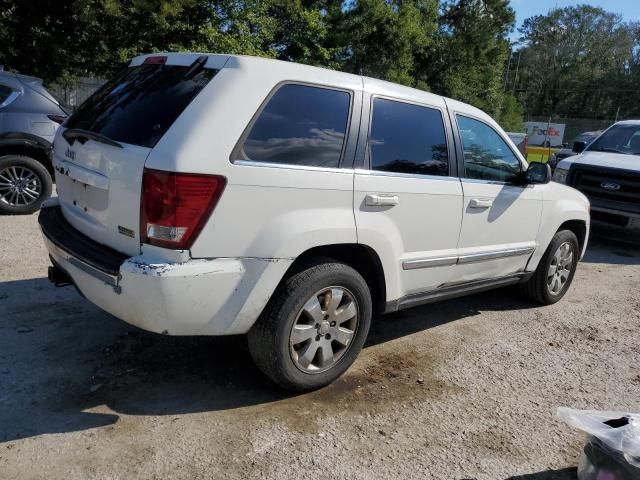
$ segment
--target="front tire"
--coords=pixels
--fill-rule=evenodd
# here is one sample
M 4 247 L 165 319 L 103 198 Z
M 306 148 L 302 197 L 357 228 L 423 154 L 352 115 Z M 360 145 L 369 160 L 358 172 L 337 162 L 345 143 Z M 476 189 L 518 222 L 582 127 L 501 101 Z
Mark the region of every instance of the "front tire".
M 323 387 L 340 377 L 352 364 L 361 350 L 367 337 L 372 317 L 372 302 L 370 292 L 366 282 L 356 270 L 344 264 L 327 260 L 310 266 L 294 274 L 283 282 L 248 335 L 250 353 L 256 365 L 265 375 L 285 389 L 295 391 L 307 391 Z
M 39 210 L 42 203 L 51 196 L 52 188 L 52 179 L 46 168 L 39 162 L 33 158 L 21 155 L 7 155 L 0 157 L 0 213 L 14 215 L 30 214 Z
M 532 278 L 522 285 L 522 289 L 526 296 L 535 301 L 544 305 L 550 305 L 559 301 L 567 292 L 573 280 L 579 256 L 579 243 L 575 234 L 568 230 L 561 230 L 555 234 L 539 264 Z

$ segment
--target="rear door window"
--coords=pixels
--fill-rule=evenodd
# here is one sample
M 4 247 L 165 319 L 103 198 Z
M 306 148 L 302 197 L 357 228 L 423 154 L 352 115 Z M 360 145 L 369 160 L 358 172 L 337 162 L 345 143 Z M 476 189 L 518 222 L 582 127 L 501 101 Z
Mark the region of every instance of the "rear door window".
M 349 117 L 351 96 L 348 92 L 326 88 L 295 84 L 286 84 L 279 88 L 273 95 L 257 118 L 241 146 L 234 155 L 233 160 L 248 160 L 271 163 L 338 168 L 345 140 Z
M 129 67 L 119 73 L 82 104 L 68 120 L 65 127 L 86 130 L 100 134 L 116 141 L 146 147 L 153 147 L 195 97 L 214 76 L 218 70 L 203 68 L 195 70 L 188 66 L 144 64 L 139 66 Z
M 369 150 L 371 170 L 423 175 L 449 176 L 448 150 L 442 114 L 438 109 L 375 97 L 373 103 L 373 109 L 369 142 Z
M 9 104 L 11 101 L 10 97 L 13 92 L 13 89 L 4 85 L 0 84 L 0 107 L 3 107 Z

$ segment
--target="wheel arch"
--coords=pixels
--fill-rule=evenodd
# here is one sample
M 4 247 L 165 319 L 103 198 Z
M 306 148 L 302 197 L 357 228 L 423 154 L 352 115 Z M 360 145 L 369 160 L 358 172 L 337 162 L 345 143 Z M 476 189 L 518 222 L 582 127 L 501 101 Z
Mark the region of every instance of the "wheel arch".
M 569 230 L 575 234 L 579 243 L 580 258 L 584 257 L 589 235 L 589 222 L 581 215 L 575 214 L 575 216 L 564 219 L 558 223 L 556 228 L 552 227 L 544 230 L 544 234 L 538 239 L 538 247 L 529 260 L 525 271 L 535 271 L 546 250 L 556 233 L 562 230 Z
M 575 234 L 578 240 L 579 245 L 579 249 L 582 257 L 587 239 L 587 225 L 585 221 L 581 220 L 568 220 L 561 224 L 557 231 L 568 230 Z
M 31 134 L 19 132 L 9 132 L 0 135 L 0 156 L 13 155 L 21 155 L 30 157 L 42 164 L 49 172 L 53 176 L 53 167 L 50 158 L 50 153 L 52 148 L 52 144 L 46 140 Z
M 375 250 L 367 245 L 355 243 L 343 243 L 327 245 L 315 246 L 304 251 L 297 257 L 284 274 L 283 280 L 298 271 L 305 268 L 318 259 L 333 259 L 354 268 L 365 280 L 371 292 L 375 312 L 383 312 L 386 302 L 386 284 L 384 270 L 379 256 Z

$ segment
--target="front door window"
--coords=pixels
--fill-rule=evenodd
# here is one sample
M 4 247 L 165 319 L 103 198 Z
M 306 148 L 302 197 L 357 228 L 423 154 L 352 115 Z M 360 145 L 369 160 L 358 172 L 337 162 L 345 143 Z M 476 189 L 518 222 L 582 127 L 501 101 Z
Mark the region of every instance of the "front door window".
M 483 122 L 461 115 L 456 115 L 464 153 L 464 178 L 504 182 L 508 182 L 521 172 L 522 166 L 519 159 L 493 128 Z

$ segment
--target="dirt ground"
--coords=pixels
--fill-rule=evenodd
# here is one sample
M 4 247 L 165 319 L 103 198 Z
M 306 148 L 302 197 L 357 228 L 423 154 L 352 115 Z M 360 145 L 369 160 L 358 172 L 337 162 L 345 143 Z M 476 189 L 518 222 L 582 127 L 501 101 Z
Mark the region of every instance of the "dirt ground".
M 640 248 L 599 239 L 593 240 L 569 294 L 557 305 L 541 308 L 525 301 L 509 288 L 433 305 L 375 319 L 370 338 L 356 365 L 338 382 L 318 392 L 293 397 L 273 387 L 251 364 L 244 338 L 170 338 L 139 331 L 98 310 L 69 287 L 56 289 L 46 281 L 47 258 L 34 217 L 0 217 L 0 479 L 288 479 L 346 478 L 353 479 L 508 479 L 532 480 L 573 479 L 583 437 L 554 417 L 557 406 L 640 412 Z

